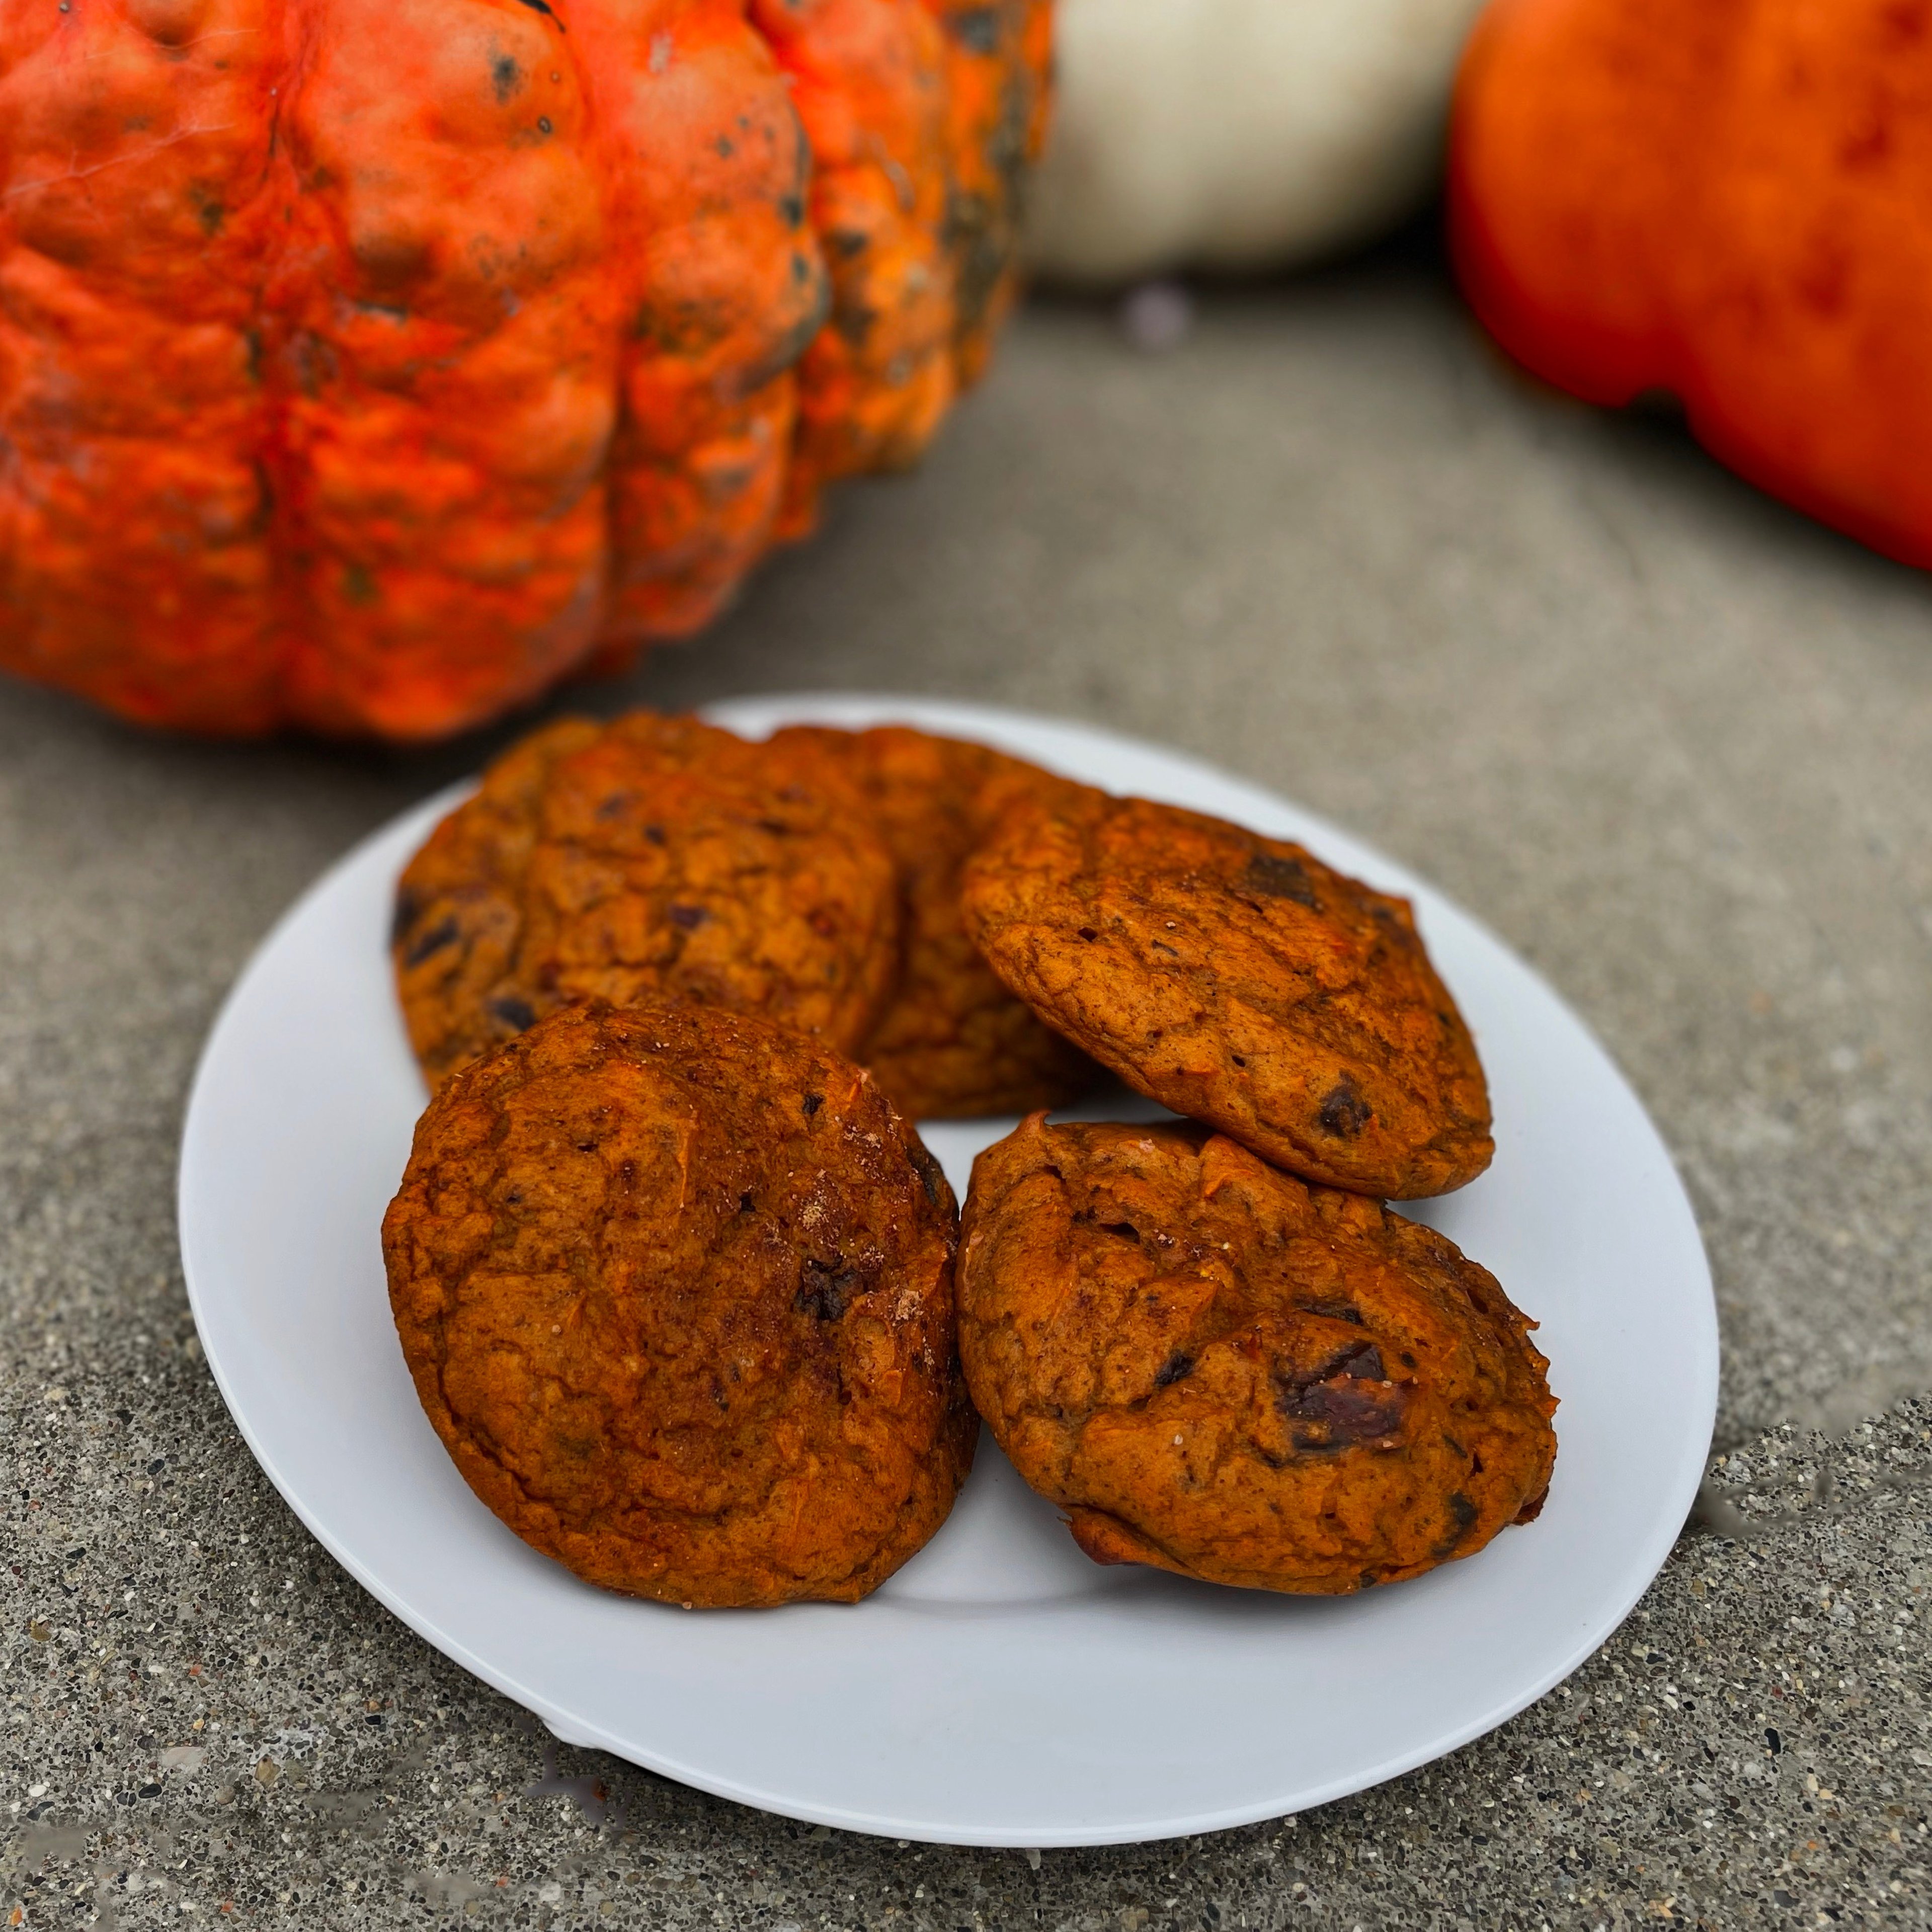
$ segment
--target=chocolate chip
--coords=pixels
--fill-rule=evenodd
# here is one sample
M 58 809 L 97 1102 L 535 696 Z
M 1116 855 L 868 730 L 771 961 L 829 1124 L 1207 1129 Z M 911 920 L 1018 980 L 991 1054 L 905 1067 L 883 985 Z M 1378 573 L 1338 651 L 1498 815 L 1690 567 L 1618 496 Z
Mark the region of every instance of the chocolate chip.
M 701 906 L 672 904 L 667 908 L 667 916 L 672 925 L 686 932 L 694 931 L 706 921 L 710 916 L 706 910 Z
M 1308 1426 L 1292 1432 L 1294 1446 L 1303 1449 L 1334 1449 L 1383 1440 L 1398 1431 L 1409 1395 L 1405 1386 L 1388 1384 L 1378 1346 L 1365 1341 L 1341 1351 L 1310 1374 L 1275 1370 L 1279 1405 L 1286 1419 Z
M 738 1212 L 742 1214 L 754 1212 L 754 1196 L 748 1191 L 740 1193 L 738 1204 Z
M 1303 1300 L 1294 1304 L 1298 1310 L 1358 1326 L 1362 1325 L 1362 1316 L 1352 1304 L 1342 1302 Z
M 1192 1372 L 1196 1365 L 1194 1358 L 1178 1349 L 1171 1354 L 1155 1373 L 1154 1381 L 1156 1386 L 1166 1387 L 1180 1381 Z
M 1093 928 L 1084 927 L 1078 930 L 1078 936 L 1083 941 L 1093 942 L 1097 940 L 1097 931 Z
M 1298 1373 L 1277 1363 L 1274 1370 L 1275 1378 L 1286 1396 L 1297 1395 L 1315 1385 L 1334 1378 L 1357 1378 L 1354 1364 L 1358 1358 L 1373 1354 L 1379 1364 L 1379 1356 L 1374 1344 L 1353 1343 L 1329 1357 L 1322 1365 L 1310 1372 Z
M 1312 880 L 1305 867 L 1297 860 L 1267 853 L 1257 853 L 1250 858 L 1242 880 L 1247 889 L 1263 896 L 1289 899 L 1315 911 L 1322 910 Z
M 1449 1557 L 1465 1540 L 1478 1520 L 1479 1511 L 1472 1500 L 1462 1492 L 1454 1492 L 1447 1499 L 1454 1526 L 1447 1536 L 1432 1546 L 1432 1555 L 1438 1558 Z
M 1338 1448 L 1382 1441 L 1397 1433 L 1407 1400 L 1400 1386 L 1383 1387 L 1348 1380 L 1313 1385 L 1298 1398 L 1291 1412 L 1297 1420 L 1323 1425 L 1319 1432 L 1298 1437 L 1298 1446 Z
M 942 1168 L 926 1148 L 915 1137 L 908 1147 L 908 1155 L 920 1180 L 930 1205 L 937 1209 L 944 1208 L 948 1190 Z
M 1318 1114 L 1318 1122 L 1324 1132 L 1336 1137 L 1353 1139 L 1373 1116 L 1366 1101 L 1350 1078 L 1345 1075 L 1324 1099 Z
M 647 842 L 662 848 L 667 844 L 666 834 L 663 827 L 657 824 L 647 824 L 643 828 L 644 836 Z
M 391 932 L 391 946 L 398 946 L 420 915 L 422 909 L 422 904 L 417 896 L 407 888 L 400 888 L 397 892 L 393 907 Z
M 525 1000 L 517 996 L 505 994 L 488 1001 L 488 1010 L 493 1016 L 506 1024 L 520 1032 L 533 1024 L 536 1016 L 533 1008 Z
M 1450 1510 L 1455 1520 L 1459 1535 L 1466 1534 L 1478 1520 L 1478 1510 L 1472 1501 L 1461 1492 L 1452 1492 L 1448 1500 Z
M 447 916 L 416 940 L 404 956 L 405 967 L 415 967 L 458 939 L 460 929 L 455 917 Z
M 808 1092 L 804 1095 L 802 1104 L 803 1114 L 808 1118 L 813 1117 L 824 1104 L 824 1096 L 819 1094 Z
M 861 1290 L 861 1280 L 857 1270 L 844 1267 L 841 1259 L 827 1264 L 808 1257 L 802 1266 L 801 1285 L 794 1294 L 794 1310 L 823 1321 L 836 1321 L 842 1316 L 850 1300 Z

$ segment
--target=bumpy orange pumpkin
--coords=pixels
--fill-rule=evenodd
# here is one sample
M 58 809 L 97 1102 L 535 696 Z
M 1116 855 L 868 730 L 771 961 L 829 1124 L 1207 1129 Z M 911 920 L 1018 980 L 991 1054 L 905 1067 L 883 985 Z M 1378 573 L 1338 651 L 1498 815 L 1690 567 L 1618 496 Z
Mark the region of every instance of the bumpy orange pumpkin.
M 1017 198 L 1045 112 L 1049 0 L 0 0 L 0 665 L 80 692 L 135 719 L 212 732 L 255 733 L 284 724 L 406 739 L 447 734 L 531 698 L 568 670 L 700 627 L 776 536 L 802 533 L 826 482 L 911 460 L 978 367 L 1009 292 Z
M 1674 392 L 1699 437 L 1720 458 L 1773 493 L 1896 557 L 1932 566 L 1932 6 L 1925 0 L 1495 0 L 1469 43 L 1457 91 L 1450 171 L 1451 230 L 1461 280 L 1478 314 L 1506 350 L 1540 376 L 1593 401 L 1621 405 L 1650 388 Z

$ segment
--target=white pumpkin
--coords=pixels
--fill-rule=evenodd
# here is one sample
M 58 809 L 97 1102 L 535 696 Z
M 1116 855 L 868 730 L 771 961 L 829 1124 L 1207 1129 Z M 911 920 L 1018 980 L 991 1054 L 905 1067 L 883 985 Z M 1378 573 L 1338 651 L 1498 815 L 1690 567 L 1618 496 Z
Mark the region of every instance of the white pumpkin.
M 1391 225 L 1420 203 L 1436 176 L 1453 79 L 1462 43 L 1484 0 L 1057 0 L 1058 90 L 1052 136 L 1035 192 L 1030 254 L 1045 277 L 1085 283 L 1120 282 L 1185 266 L 1243 268 L 1299 262 Z

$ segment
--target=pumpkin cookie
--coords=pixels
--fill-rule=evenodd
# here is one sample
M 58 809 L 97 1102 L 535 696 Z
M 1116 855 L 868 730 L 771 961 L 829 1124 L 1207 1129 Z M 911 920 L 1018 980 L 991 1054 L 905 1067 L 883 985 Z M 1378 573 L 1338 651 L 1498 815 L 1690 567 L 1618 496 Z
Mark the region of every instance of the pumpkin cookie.
M 514 1532 L 587 1580 L 620 1592 L 691 1605 L 772 1604 L 806 1598 L 856 1601 L 920 1550 L 945 1518 L 970 1466 L 978 1427 L 956 1366 L 952 1280 L 956 1211 L 943 1174 L 867 1075 L 812 1037 L 764 1020 L 708 1008 L 585 1004 L 557 1012 L 448 1082 L 429 1103 L 382 1234 L 393 1312 L 424 1409 L 470 1487 Z
M 1441 1236 L 1360 1196 L 1301 1184 L 1227 1138 L 1193 1126 L 1047 1125 L 1036 1115 L 975 1162 L 959 1260 L 960 1354 L 975 1402 L 1025 1480 L 1068 1512 L 1075 1540 L 1096 1562 L 1142 1563 L 1212 1582 L 1293 1592 L 1341 1593 L 1406 1578 L 1480 1549 L 1506 1526 L 1536 1516 L 1550 1480 L 1556 1449 L 1545 1360 L 1527 1340 L 1529 1324 L 1490 1276 Z
M 1002 980 L 1058 1030 L 1142 1094 L 1235 1137 L 1280 1166 L 1322 1183 L 1394 1198 L 1433 1195 L 1461 1186 L 1484 1171 L 1493 1152 L 1486 1083 L 1468 1030 L 1425 953 L 1408 905 L 1332 871 L 1300 848 L 1173 806 L 1084 791 L 1012 812 L 965 867 L 962 902 L 968 931 Z
M 1100 1070 L 1004 987 L 965 933 L 959 907 L 961 868 L 1004 810 L 1018 801 L 1077 792 L 1072 783 L 986 746 L 892 725 L 855 733 L 802 725 L 778 732 L 772 745 L 807 744 L 842 760 L 866 796 L 898 868 L 902 905 L 903 953 L 898 989 L 859 1054 L 897 1106 L 911 1118 L 944 1118 L 1016 1113 L 1064 1104 L 1100 1078 Z
M 478 794 L 446 819 L 402 874 L 393 944 L 398 986 L 413 1047 L 432 1084 L 559 1006 L 578 998 L 675 999 L 772 1016 L 850 1051 L 872 1030 L 898 970 L 898 907 L 893 862 L 841 762 L 808 745 L 756 746 L 694 720 L 643 712 L 604 728 L 583 720 L 560 722 L 516 747 L 490 770 Z

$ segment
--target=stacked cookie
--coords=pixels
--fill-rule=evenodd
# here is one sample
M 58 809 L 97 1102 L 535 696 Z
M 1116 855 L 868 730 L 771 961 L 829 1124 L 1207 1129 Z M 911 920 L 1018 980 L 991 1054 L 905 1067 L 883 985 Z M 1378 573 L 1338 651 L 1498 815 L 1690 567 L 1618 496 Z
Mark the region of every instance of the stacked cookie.
M 1028 1481 L 1063 1508 L 1088 1555 L 1274 1590 L 1348 1592 L 1469 1553 L 1540 1505 L 1555 1453 L 1544 1363 L 1497 1283 L 1440 1237 L 1378 1204 L 1462 1184 L 1490 1158 L 1487 1100 L 1474 1046 L 1402 904 L 1332 872 L 1300 849 L 1176 808 L 1105 796 L 984 748 L 895 728 L 856 734 L 800 727 L 755 746 L 690 719 L 639 713 L 608 725 L 567 720 L 514 748 L 412 861 L 398 889 L 394 959 L 412 1042 L 435 1092 L 384 1233 L 398 1328 L 425 1409 L 472 1488 L 517 1532 L 596 1582 L 694 1605 L 863 1596 L 936 1530 L 970 1467 L 976 1406 Z M 953 1198 L 908 1119 L 1031 1112 L 976 1165 L 956 1258 Z M 1171 1126 L 1048 1123 L 1105 1070 L 1188 1118 Z
M 692 718 L 638 712 L 608 725 L 566 719 L 526 739 L 489 769 L 477 795 L 445 820 L 406 870 L 399 887 L 394 945 L 399 989 L 415 1052 L 434 1085 L 558 1007 L 582 999 L 676 1000 L 770 1019 L 814 1034 L 839 1052 L 861 1055 L 899 1111 L 916 1119 L 1012 1112 L 1062 1103 L 1092 1083 L 1098 1070 L 1003 986 L 964 932 L 958 908 L 961 868 L 1007 808 L 1078 788 L 986 748 L 893 727 L 858 734 L 796 727 L 755 745 Z

